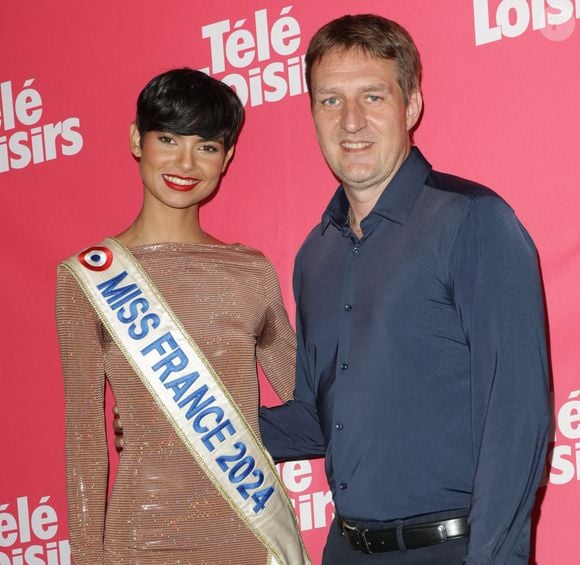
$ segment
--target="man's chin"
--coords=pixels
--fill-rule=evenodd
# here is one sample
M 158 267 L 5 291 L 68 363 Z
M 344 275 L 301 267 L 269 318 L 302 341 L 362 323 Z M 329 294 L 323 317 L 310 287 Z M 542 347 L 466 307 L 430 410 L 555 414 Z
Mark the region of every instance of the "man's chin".
M 358 171 L 349 172 L 339 177 L 343 185 L 353 190 L 364 190 L 374 185 L 375 181 L 375 177 L 367 171 L 362 171 L 358 170 Z

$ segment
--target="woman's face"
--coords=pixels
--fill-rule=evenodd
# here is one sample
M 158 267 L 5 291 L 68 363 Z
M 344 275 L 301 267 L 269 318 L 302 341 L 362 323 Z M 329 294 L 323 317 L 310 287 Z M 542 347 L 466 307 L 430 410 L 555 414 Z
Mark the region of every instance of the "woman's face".
M 207 140 L 195 135 L 183 136 L 165 132 L 153 131 L 146 132 L 141 139 L 135 124 L 131 124 L 131 146 L 133 154 L 140 159 L 140 172 L 145 191 L 145 198 L 153 198 L 172 208 L 186 208 L 199 203 L 211 195 L 218 185 L 220 178 L 233 154 L 233 146 L 226 153 L 222 140 Z

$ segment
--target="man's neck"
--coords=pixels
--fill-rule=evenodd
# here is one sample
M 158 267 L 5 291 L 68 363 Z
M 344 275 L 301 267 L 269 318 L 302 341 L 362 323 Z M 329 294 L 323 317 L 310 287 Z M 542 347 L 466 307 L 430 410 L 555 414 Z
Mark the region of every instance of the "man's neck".
M 343 185 L 347 199 L 349 203 L 348 220 L 352 230 L 359 238 L 362 237 L 362 231 L 360 227 L 361 222 L 370 214 L 383 193 L 387 190 L 391 182 L 409 155 L 411 150 L 410 144 L 405 153 L 401 155 L 400 161 L 396 167 L 388 177 L 383 179 L 380 183 L 365 188 L 355 187 L 349 185 L 343 182 Z

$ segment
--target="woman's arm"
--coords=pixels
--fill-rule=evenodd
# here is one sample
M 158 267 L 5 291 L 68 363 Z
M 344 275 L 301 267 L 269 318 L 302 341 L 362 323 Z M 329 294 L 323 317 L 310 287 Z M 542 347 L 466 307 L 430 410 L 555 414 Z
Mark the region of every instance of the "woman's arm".
M 294 389 L 295 377 L 296 347 L 296 338 L 283 303 L 276 273 L 271 263 L 266 259 L 265 284 L 265 318 L 262 330 L 257 341 L 257 358 L 266 376 L 276 392 L 283 402 L 292 398 Z
M 104 375 L 101 331 L 101 325 L 96 314 L 70 272 L 61 266 L 58 271 L 56 314 L 66 401 L 66 467 L 70 544 L 74 562 L 80 565 L 97 564 L 101 565 L 104 561 L 103 541 L 108 471 L 108 456 L 105 430 L 104 407 Z

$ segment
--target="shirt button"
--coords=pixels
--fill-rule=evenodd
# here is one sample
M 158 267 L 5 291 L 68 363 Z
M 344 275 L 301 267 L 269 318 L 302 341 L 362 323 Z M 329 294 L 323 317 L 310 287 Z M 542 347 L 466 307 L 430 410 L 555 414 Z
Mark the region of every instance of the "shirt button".
M 345 303 L 344 308 L 347 311 L 351 311 L 352 309 L 352 305 L 348 304 L 346 304 Z
M 359 250 L 358 246 L 356 246 L 352 248 L 352 251 L 354 255 L 358 256 L 359 254 Z
M 347 489 L 347 484 L 343 482 L 342 482 L 338 485 L 341 490 L 343 490 Z
M 335 427 L 337 430 L 342 431 L 344 427 L 344 425 L 340 423 L 335 426 Z
M 346 363 L 341 363 L 340 368 L 341 370 L 345 370 L 348 369 L 348 364 Z

